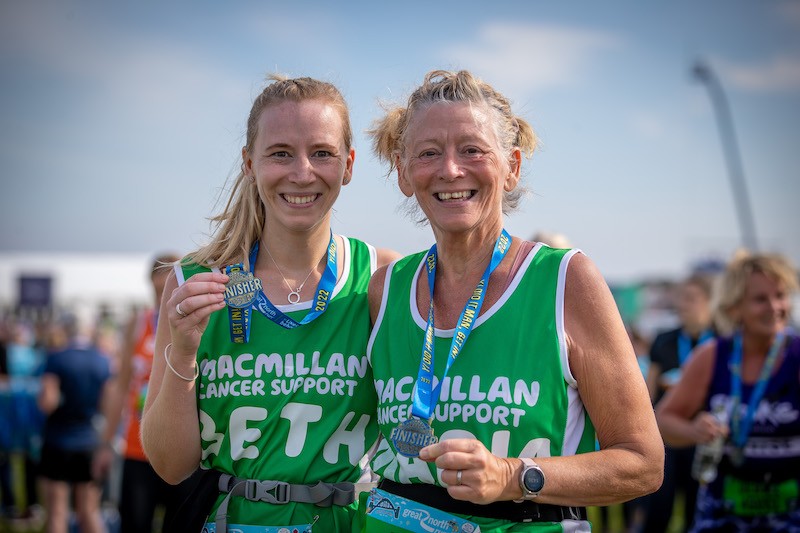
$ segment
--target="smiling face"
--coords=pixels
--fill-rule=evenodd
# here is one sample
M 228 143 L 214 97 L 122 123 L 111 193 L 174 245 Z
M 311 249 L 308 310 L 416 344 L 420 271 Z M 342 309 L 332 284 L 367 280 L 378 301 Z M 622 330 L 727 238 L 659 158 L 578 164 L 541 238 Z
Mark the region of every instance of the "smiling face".
M 296 101 L 287 100 L 264 108 L 258 120 L 258 131 L 251 151 L 243 150 L 245 176 L 253 177 L 266 213 L 266 225 L 273 228 L 282 227 L 291 231 L 309 231 L 328 221 L 331 209 L 342 187 L 351 180 L 355 151 L 346 149 L 342 117 L 337 108 L 322 99 Z
M 414 196 L 436 232 L 457 233 L 477 229 L 490 233 L 503 226 L 502 204 L 504 192 L 513 190 L 519 180 L 520 152 L 517 148 L 512 154 L 503 153 L 492 123 L 493 116 L 489 110 L 483 107 L 460 102 L 437 102 L 415 112 L 405 133 L 405 151 L 397 162 L 399 185 L 405 196 Z
M 761 272 L 756 271 L 751 273 L 748 278 L 744 294 L 739 303 L 732 310 L 733 317 L 739 321 L 746 333 L 768 338 L 786 328 L 789 319 L 790 305 L 789 293 L 780 281 Z

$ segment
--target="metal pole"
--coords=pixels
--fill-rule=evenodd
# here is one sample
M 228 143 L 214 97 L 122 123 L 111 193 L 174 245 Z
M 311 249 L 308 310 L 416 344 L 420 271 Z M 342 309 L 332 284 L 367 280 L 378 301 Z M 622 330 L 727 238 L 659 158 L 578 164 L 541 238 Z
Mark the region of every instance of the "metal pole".
M 704 83 L 708 89 L 711 101 L 716 113 L 718 127 L 727 164 L 744 246 L 752 252 L 758 251 L 758 247 L 754 220 L 745 181 L 732 119 L 728 102 L 720 82 L 708 66 L 703 61 L 697 61 L 693 67 L 692 72 L 695 78 Z

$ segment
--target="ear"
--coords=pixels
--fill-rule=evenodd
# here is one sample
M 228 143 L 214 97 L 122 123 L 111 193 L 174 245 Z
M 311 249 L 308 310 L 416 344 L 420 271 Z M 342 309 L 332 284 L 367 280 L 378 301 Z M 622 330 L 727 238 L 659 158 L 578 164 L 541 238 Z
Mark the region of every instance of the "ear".
M 351 148 L 345 163 L 345 170 L 342 185 L 348 185 L 352 178 L 353 167 L 355 158 L 355 149 Z
M 397 170 L 398 180 L 398 184 L 401 191 L 404 195 L 410 198 L 414 195 L 413 187 L 412 187 L 410 182 L 407 178 L 405 168 L 403 165 L 399 156 L 396 156 L 395 161 L 395 166 Z
M 242 147 L 242 171 L 245 177 L 253 177 L 253 173 L 252 168 L 253 162 L 249 155 L 246 147 Z
M 514 190 L 518 184 L 520 179 L 521 165 L 521 151 L 519 148 L 515 148 L 512 152 L 510 162 L 509 160 L 510 168 L 504 186 L 504 190 L 507 192 Z

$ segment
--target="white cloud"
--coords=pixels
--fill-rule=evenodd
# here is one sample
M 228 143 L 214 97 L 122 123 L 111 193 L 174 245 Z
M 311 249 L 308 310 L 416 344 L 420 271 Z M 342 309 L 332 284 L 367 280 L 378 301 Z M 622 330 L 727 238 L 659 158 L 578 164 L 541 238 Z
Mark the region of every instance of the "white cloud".
M 591 58 L 602 51 L 619 46 L 619 38 L 606 32 L 545 25 L 495 22 L 483 27 L 476 38 L 464 43 L 455 44 L 444 49 L 442 56 L 491 80 L 492 85 L 502 87 L 508 92 L 520 94 L 538 90 L 569 86 L 579 81 Z
M 719 65 L 722 77 L 724 79 L 739 89 L 758 92 L 787 91 L 800 89 L 800 57 L 796 54 L 791 56 L 787 55 L 775 55 L 768 61 L 758 64 L 737 64 L 727 61 L 720 61 Z

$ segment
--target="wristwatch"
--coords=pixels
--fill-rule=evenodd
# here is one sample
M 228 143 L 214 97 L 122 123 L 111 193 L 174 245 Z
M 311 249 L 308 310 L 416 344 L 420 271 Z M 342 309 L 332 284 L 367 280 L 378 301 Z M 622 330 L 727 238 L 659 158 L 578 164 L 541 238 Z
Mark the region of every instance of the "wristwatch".
M 543 488 L 545 483 L 545 476 L 541 468 L 530 458 L 520 458 L 523 464 L 523 469 L 519 478 L 519 483 L 523 496 L 521 499 L 514 501 L 519 502 L 535 499 Z

